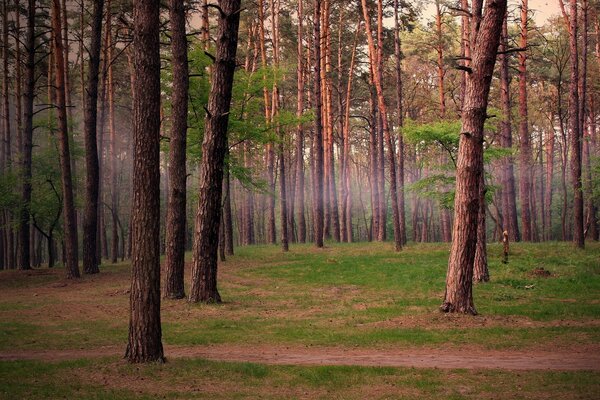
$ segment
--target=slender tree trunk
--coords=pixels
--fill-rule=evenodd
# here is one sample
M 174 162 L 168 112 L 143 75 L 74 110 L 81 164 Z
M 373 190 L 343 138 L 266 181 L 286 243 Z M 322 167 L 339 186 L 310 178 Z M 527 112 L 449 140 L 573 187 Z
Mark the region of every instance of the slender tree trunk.
M 314 0 L 313 36 L 314 56 L 313 100 L 315 109 L 314 131 L 313 144 L 313 191 L 314 241 L 316 246 L 320 248 L 324 246 L 323 239 L 324 228 L 323 179 L 324 165 L 322 111 L 321 80 L 321 68 L 320 64 L 321 54 L 321 28 L 320 24 L 321 10 L 321 4 L 320 0 Z
M 111 262 L 116 264 L 118 257 L 118 243 L 119 238 L 118 231 L 118 194 L 117 159 L 117 144 L 115 122 L 115 93 L 113 74 L 113 40 L 112 27 L 107 24 L 108 36 L 109 40 L 108 45 L 108 58 L 110 62 L 108 66 L 108 100 L 109 124 L 110 176 L 111 195 L 110 204 L 112 221 L 111 222 Z M 110 13 L 110 0 L 107 5 Z
M 487 258 L 487 246 L 486 223 L 486 201 L 485 196 L 486 192 L 484 176 L 482 172 L 479 185 L 479 206 L 477 228 L 477 242 L 474 263 L 474 273 L 473 278 L 474 282 L 489 282 L 489 272 Z
M 371 34 L 371 25 L 367 7 L 366 0 L 362 0 L 362 6 L 369 48 L 369 53 L 377 95 L 377 103 L 382 124 L 383 132 L 388 149 L 388 160 L 390 172 L 390 187 L 393 215 L 393 219 L 395 246 L 395 251 L 400 251 L 402 246 L 401 239 L 397 193 L 397 186 L 395 156 L 394 148 L 388 123 L 387 108 L 384 97 L 383 88 L 381 81 L 383 65 L 382 52 L 383 43 L 381 31 L 383 28 L 383 11 L 382 0 L 378 1 L 378 48 L 377 53 Z M 385 225 L 385 219 L 382 219 L 379 223 Z M 384 240 L 383 239 L 380 227 L 380 240 Z M 383 191 L 380 195 L 384 196 Z
M 545 173 L 545 180 L 546 182 L 544 198 L 545 203 L 544 207 L 545 215 L 544 219 L 546 228 L 544 232 L 544 240 L 552 240 L 552 207 L 553 185 L 554 161 L 555 133 L 553 129 L 550 129 L 546 131 L 545 148 L 546 166 Z
M 31 262 L 30 255 L 30 213 L 32 186 L 31 187 L 32 165 L 32 147 L 33 125 L 33 106 L 35 87 L 35 0 L 28 0 L 27 26 L 25 48 L 26 54 L 25 77 L 25 90 L 23 96 L 24 118 L 24 124 L 22 132 L 21 155 L 22 183 L 21 185 L 22 205 L 20 217 L 19 236 L 19 269 L 30 269 Z
M 580 248 L 584 248 L 585 240 L 583 229 L 583 198 L 581 176 L 581 138 L 580 125 L 581 123 L 579 115 L 580 111 L 578 83 L 579 77 L 578 40 L 578 9 L 577 0 L 570 0 L 570 32 L 569 36 L 570 62 L 569 110 L 569 120 L 571 152 L 571 173 L 574 197 L 573 202 L 573 242 L 576 247 Z
M 173 77 L 171 129 L 168 173 L 171 184 L 168 199 L 166 226 L 166 256 L 165 265 L 166 275 L 164 293 L 164 297 L 174 299 L 184 298 L 184 266 L 185 244 L 186 210 L 186 146 L 188 103 L 188 88 L 189 84 L 185 9 L 183 0 L 170 0 L 171 38 Z
M 298 227 L 298 242 L 302 243 L 306 242 L 305 198 L 304 151 L 304 131 L 303 126 L 300 122 L 297 126 L 296 139 L 296 187 L 295 191 L 296 199 L 297 214 L 296 218 Z M 298 0 L 298 26 L 297 37 L 298 35 L 297 60 L 297 117 L 299 118 L 303 115 L 304 109 L 304 91 L 305 87 L 304 78 L 304 73 L 303 34 L 303 21 L 304 17 L 303 8 L 303 0 Z
M 97 119 L 98 83 L 102 30 L 103 0 L 94 2 L 92 18 L 92 28 L 87 81 L 84 97 L 84 135 L 86 170 L 86 185 L 85 190 L 86 196 L 83 224 L 83 269 L 85 274 L 93 274 L 99 272 L 98 266 L 99 264 L 97 247 L 99 187 L 99 166 L 97 142 Z M 81 56 L 83 61 L 83 53 Z
M 487 0 L 485 12 L 482 19 L 482 3 L 474 2 L 472 9 L 472 24 L 470 38 L 472 59 L 466 79 L 465 94 L 462 113 L 462 123 L 457 164 L 455 210 L 452 246 L 448 266 L 445 297 L 441 307 L 441 311 L 476 314 L 472 293 L 472 281 L 477 239 L 477 221 L 479 214 L 481 176 L 483 172 L 483 131 L 486 115 L 489 91 L 504 17 L 506 12 L 506 0 Z
M 527 51 L 521 51 L 518 55 L 519 67 L 519 124 L 520 154 L 520 193 L 521 207 L 522 239 L 525 241 L 533 241 L 531 206 L 531 189 L 532 185 L 531 156 L 531 147 L 528 123 L 527 90 Z M 520 48 L 526 48 L 528 41 L 528 0 L 522 0 L 521 11 L 521 21 L 520 44 Z
M 350 112 L 352 87 L 354 71 L 356 60 L 356 53 L 361 25 L 362 20 L 358 21 L 353 45 L 352 49 L 350 65 L 348 73 L 348 79 L 346 91 L 346 97 L 344 107 L 343 132 L 343 158 L 342 173 L 343 178 L 341 183 L 343 188 L 342 201 L 342 213 L 344 214 L 345 228 L 346 231 L 345 236 L 347 242 L 353 242 L 352 215 L 352 204 L 351 181 L 350 154 Z
M 404 145 L 402 129 L 404 121 L 403 94 L 402 65 L 402 50 L 400 37 L 399 4 L 398 0 L 394 0 L 394 42 L 396 82 L 396 101 L 398 124 L 399 131 L 397 144 L 398 166 L 398 201 L 401 242 L 403 245 L 407 243 L 405 208 L 405 198 L 404 183 L 405 179 L 404 162 Z
M 71 169 L 71 156 L 69 146 L 69 138 L 67 120 L 64 79 L 64 58 L 60 16 L 60 4 L 59 0 L 52 0 L 52 25 L 54 33 L 54 58 L 56 66 L 55 82 L 56 88 L 57 109 L 59 129 L 59 154 L 61 169 L 63 200 L 63 213 L 64 221 L 66 264 L 66 275 L 68 279 L 79 278 L 77 232 L 77 228 L 75 216 L 75 210 Z
M 131 276 L 129 336 L 125 358 L 131 363 L 158 362 L 164 361 L 160 311 L 160 263 L 159 248 L 160 200 L 159 141 L 160 131 L 160 65 L 159 42 L 159 2 L 139 1 L 133 2 L 133 58 L 135 79 L 133 112 L 134 124 L 134 145 L 132 223 L 132 271 Z
M 218 226 L 214 221 L 220 221 L 223 171 L 227 145 L 227 129 L 236 61 L 236 54 L 240 13 L 240 0 L 220 0 L 219 5 L 223 12 L 220 16 L 218 25 L 216 57 L 212 72 L 211 89 L 205 123 L 205 132 L 202 146 L 203 156 L 200 169 L 199 192 L 199 203 L 197 212 L 193 253 L 192 280 L 190 302 L 220 302 L 221 298 L 217 288 L 217 270 Z

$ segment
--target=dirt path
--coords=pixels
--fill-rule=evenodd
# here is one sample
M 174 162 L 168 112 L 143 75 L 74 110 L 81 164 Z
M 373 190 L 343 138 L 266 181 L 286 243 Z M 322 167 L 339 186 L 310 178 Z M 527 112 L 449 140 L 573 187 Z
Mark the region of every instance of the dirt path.
M 551 352 L 455 350 L 428 349 L 384 350 L 302 347 L 213 345 L 188 347 L 174 346 L 165 346 L 165 353 L 168 358 L 203 358 L 218 361 L 248 362 L 279 365 L 342 365 L 454 369 L 458 368 L 475 369 L 539 370 L 591 370 L 600 371 L 600 352 L 596 349 L 584 349 L 568 352 Z M 124 349 L 120 347 L 103 347 L 89 350 L 25 350 L 0 352 L 0 360 L 29 360 L 56 361 L 121 355 Z

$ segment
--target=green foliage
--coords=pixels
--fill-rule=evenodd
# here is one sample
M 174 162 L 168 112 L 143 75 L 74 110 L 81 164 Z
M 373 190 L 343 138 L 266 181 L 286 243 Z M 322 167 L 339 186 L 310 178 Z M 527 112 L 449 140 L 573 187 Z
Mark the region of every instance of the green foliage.
M 408 188 L 423 197 L 430 198 L 437 200 L 442 208 L 452 209 L 454 204 L 455 191 L 447 189 L 454 186 L 455 182 L 455 177 L 441 174 L 436 174 L 421 179 L 410 185 Z M 441 188 L 446 188 L 445 190 Z

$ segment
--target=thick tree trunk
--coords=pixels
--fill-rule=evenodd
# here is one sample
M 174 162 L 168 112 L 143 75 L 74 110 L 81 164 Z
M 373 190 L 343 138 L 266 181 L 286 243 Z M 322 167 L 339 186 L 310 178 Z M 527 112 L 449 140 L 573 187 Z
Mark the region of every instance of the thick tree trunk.
M 583 198 L 581 176 L 582 165 L 581 158 L 581 137 L 579 112 L 580 112 L 578 83 L 579 77 L 578 40 L 578 9 L 577 0 L 570 0 L 570 30 L 569 34 L 570 66 L 569 107 L 569 122 L 571 153 L 571 171 L 573 190 L 574 195 L 573 202 L 573 242 L 576 247 L 583 248 L 585 239 L 583 230 Z
M 86 274 L 99 273 L 98 249 L 97 249 L 99 186 L 99 166 L 97 142 L 97 119 L 98 83 L 102 30 L 103 0 L 94 2 L 92 18 L 92 28 L 87 81 L 84 99 L 84 135 L 86 168 L 85 205 L 83 223 L 83 269 Z
M 441 311 L 476 314 L 472 293 L 473 268 L 476 249 L 481 177 L 483 173 L 483 131 L 486 115 L 489 92 L 503 21 L 506 11 L 506 0 L 489 0 L 486 4 L 485 13 L 481 19 L 482 4 L 473 5 L 473 18 L 470 39 L 472 53 L 470 71 L 466 78 L 465 94 L 462 113 L 462 123 L 457 164 L 455 210 L 452 246 L 448 266 L 445 297 L 441 307 Z
M 200 169 L 199 190 L 199 200 L 196 222 L 193 252 L 192 280 L 190 302 L 220 302 L 221 300 L 217 287 L 217 274 L 218 224 L 213 223 L 220 220 L 223 171 L 227 145 L 227 129 L 232 92 L 234 72 L 236 67 L 236 54 L 240 13 L 240 0 L 220 0 L 219 5 L 223 12 L 220 16 L 218 25 L 216 57 L 212 72 L 211 89 L 207 110 L 202 151 L 203 156 Z
M 64 76 L 64 58 L 60 16 L 60 0 L 52 0 L 52 25 L 54 33 L 53 39 L 54 43 L 54 59 L 56 68 L 55 79 L 58 121 L 59 135 L 59 153 L 62 183 L 63 201 L 64 232 L 66 265 L 66 275 L 68 279 L 80 277 L 78 263 L 78 249 L 77 228 L 75 214 L 75 208 L 73 192 L 73 185 L 71 171 L 71 156 L 69 146 L 69 138 L 65 95 Z
M 136 363 L 164 361 L 160 311 L 160 264 L 159 247 L 160 201 L 159 141 L 160 131 L 160 65 L 159 42 L 159 2 L 137 0 L 133 4 L 133 56 L 135 80 L 134 91 L 134 132 L 133 194 L 132 207 L 132 271 L 131 276 L 129 338 L 125 357 L 129 362 Z
M 186 146 L 188 103 L 188 88 L 189 84 L 185 9 L 183 0 L 170 0 L 171 39 L 173 74 L 171 129 L 168 173 L 171 184 L 168 199 L 166 223 L 166 254 L 165 265 L 166 275 L 164 291 L 164 297 L 174 299 L 184 298 L 184 266 L 185 244 L 186 210 Z

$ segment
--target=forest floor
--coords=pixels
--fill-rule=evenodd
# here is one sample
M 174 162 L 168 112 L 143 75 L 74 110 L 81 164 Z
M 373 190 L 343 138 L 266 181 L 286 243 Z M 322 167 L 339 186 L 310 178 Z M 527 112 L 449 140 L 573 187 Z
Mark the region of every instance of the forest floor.
M 410 245 L 401 253 L 393 253 L 391 244 L 333 244 L 320 251 L 309 245 L 295 246 L 285 255 L 276 247 L 258 246 L 236 249 L 236 255 L 219 265 L 220 290 L 225 303 L 218 305 L 195 305 L 183 300 L 162 302 L 163 338 L 168 363 L 133 367 L 120 359 L 127 336 L 129 264 L 104 265 L 100 274 L 75 281 L 64 280 L 62 270 L 0 271 L 0 398 L 225 398 L 489 398 L 600 398 L 600 246 L 592 243 L 582 252 L 564 243 L 514 244 L 508 265 L 500 262 L 501 247 L 489 245 L 491 282 L 474 287 L 478 316 L 446 315 L 437 311 L 443 295 L 448 246 L 443 244 Z

